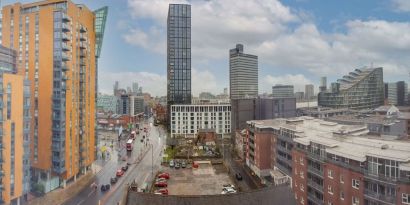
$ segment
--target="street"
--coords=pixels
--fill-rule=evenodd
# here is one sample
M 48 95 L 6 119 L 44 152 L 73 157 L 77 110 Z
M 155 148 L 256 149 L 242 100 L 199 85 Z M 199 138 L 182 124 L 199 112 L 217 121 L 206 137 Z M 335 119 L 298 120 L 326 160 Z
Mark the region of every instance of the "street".
M 134 180 L 140 185 L 151 179 L 151 170 L 152 164 L 154 174 L 160 167 L 161 157 L 161 153 L 165 139 L 164 131 L 159 130 L 163 128 L 153 126 L 152 119 L 146 123 L 148 130 L 148 135 L 141 130 L 135 141 L 133 152 L 126 152 L 125 145 L 126 140 L 125 138 L 120 141 L 115 142 L 114 148 L 110 150 L 111 159 L 103 166 L 101 171 L 96 174 L 95 181 L 98 185 L 97 189 L 91 188 L 91 184 L 87 186 L 78 194 L 65 203 L 65 205 L 69 205 L 108 204 L 116 204 L 121 201 L 124 195 L 125 187 Z M 118 179 L 117 183 L 112 185 L 109 191 L 103 192 L 99 189 L 102 184 L 110 184 L 110 179 L 115 176 L 116 170 L 126 165 L 126 162 L 132 163 L 131 164 L 123 176 Z M 141 141 L 143 135 L 146 135 L 147 145 Z M 127 156 L 127 161 L 122 160 L 123 156 Z

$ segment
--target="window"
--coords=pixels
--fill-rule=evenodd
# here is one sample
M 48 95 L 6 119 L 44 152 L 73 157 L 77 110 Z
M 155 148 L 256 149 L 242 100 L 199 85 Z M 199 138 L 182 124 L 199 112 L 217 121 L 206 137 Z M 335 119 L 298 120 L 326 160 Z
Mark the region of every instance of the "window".
M 344 181 L 344 176 L 342 175 L 340 175 L 340 183 L 342 183 L 343 185 Z
M 304 191 L 304 187 L 302 183 L 300 186 L 300 190 L 303 192 Z
M 295 175 L 299 174 L 298 173 L 297 168 L 295 168 Z
M 358 197 L 354 197 L 353 195 L 352 200 L 352 205 L 359 205 L 359 198 Z
M 304 165 L 304 159 L 301 155 L 300 160 L 300 164 L 303 165 Z
M 359 184 L 360 184 L 359 180 L 355 179 L 352 179 L 352 187 L 358 189 L 359 189 Z
M 333 187 L 330 185 L 328 185 L 328 193 L 332 195 L 333 195 Z
M 329 168 L 328 173 L 328 178 L 334 179 L 333 178 L 333 170 L 330 170 Z
M 327 204 L 329 205 L 333 205 L 334 204 L 330 201 L 329 200 Z
M 300 177 L 303 178 L 304 178 L 304 172 L 302 170 L 300 173 Z
M 304 204 L 304 200 L 302 196 L 300 203 L 301 202 L 302 205 Z
M 402 203 L 405 204 L 410 204 L 410 194 L 404 193 L 402 193 Z
M 340 193 L 340 199 L 343 200 L 344 200 L 345 196 L 344 198 L 344 192 L 342 190 Z

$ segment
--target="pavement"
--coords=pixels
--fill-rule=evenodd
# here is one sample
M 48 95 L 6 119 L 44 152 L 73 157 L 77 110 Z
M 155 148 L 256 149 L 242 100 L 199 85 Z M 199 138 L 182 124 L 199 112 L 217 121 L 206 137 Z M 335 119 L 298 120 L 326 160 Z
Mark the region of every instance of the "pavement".
M 109 148 L 110 154 L 110 160 L 104 164 L 96 175 L 95 183 L 99 184 L 98 189 L 91 188 L 91 184 L 82 189 L 80 193 L 74 196 L 64 204 L 71 205 L 116 204 L 122 200 L 123 200 L 125 187 L 134 180 L 139 184 L 152 179 L 151 172 L 151 166 L 153 169 L 154 173 L 160 168 L 161 156 L 165 139 L 164 132 L 161 127 L 154 127 L 151 119 L 144 124 L 148 129 L 148 134 L 141 131 L 134 142 L 133 152 L 127 152 L 125 147 L 126 137 L 125 137 L 120 141 L 114 142 L 113 149 Z M 127 162 L 131 162 L 129 169 L 125 172 L 124 176 L 120 177 L 117 183 L 111 186 L 111 190 L 104 192 L 100 192 L 100 185 L 105 184 L 109 184 L 111 177 L 114 177 L 117 169 L 125 165 Z M 148 135 L 147 139 L 142 142 L 141 141 L 143 135 Z M 100 143 L 106 143 L 102 139 Z M 109 147 L 111 142 L 107 142 Z M 126 161 L 122 161 L 125 156 Z

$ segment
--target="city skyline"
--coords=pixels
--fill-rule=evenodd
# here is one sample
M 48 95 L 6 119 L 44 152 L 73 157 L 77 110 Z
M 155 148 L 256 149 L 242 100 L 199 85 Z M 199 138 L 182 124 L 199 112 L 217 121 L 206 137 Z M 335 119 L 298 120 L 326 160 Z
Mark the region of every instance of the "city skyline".
M 258 2 L 250 3 L 248 14 L 239 12 L 240 6 L 234 7 L 227 1 L 214 2 L 210 1 L 191 1 L 193 13 L 192 32 L 193 37 L 192 42 L 192 83 L 193 96 L 203 92 L 221 93 L 221 88 L 228 87 L 229 67 L 226 51 L 237 43 L 243 43 L 249 52 L 259 56 L 259 93 L 269 92 L 274 84 L 287 84 L 292 81 L 299 82 L 295 87 L 295 91 L 304 91 L 304 84 L 314 84 L 316 91 L 320 80 L 319 76 L 328 76 L 328 82 L 335 81 L 339 76 L 352 69 L 373 65 L 385 67 L 385 82 L 391 82 L 402 80 L 408 81 L 408 76 L 399 74 L 409 69 L 404 65 L 410 64 L 403 54 L 407 52 L 409 42 L 402 37 L 410 33 L 410 25 L 406 22 L 409 10 L 399 1 L 385 0 L 375 3 L 368 0 L 359 2 L 348 1 L 334 5 L 328 3 L 322 4 L 312 1 L 271 1 L 271 7 Z M 75 3 L 85 3 L 91 10 L 107 5 L 112 9 L 107 24 L 107 30 L 116 30 L 116 32 L 106 32 L 104 45 L 99 68 L 100 92 L 110 93 L 114 81 L 129 76 L 140 81 L 145 90 L 155 95 L 166 96 L 166 16 L 169 3 L 188 3 L 184 1 L 149 1 L 121 0 L 117 3 L 108 0 L 94 1 L 79 0 Z M 236 22 L 238 19 L 244 19 L 243 27 L 225 26 L 227 21 Z M 203 15 L 209 16 L 210 20 L 219 24 L 213 25 L 199 17 Z M 295 49 L 295 55 L 280 56 L 287 53 L 286 46 L 290 50 Z M 222 14 L 222 8 L 234 14 L 228 18 Z M 122 82 L 124 87 L 131 86 L 132 81 Z M 15 2 L 7 0 L 1 3 L 5 5 Z M 202 40 L 209 40 L 209 44 L 203 44 Z M 275 48 L 275 53 L 271 48 L 276 45 L 281 47 Z M 359 40 L 367 35 L 365 42 Z M 259 27 L 252 30 L 252 24 Z M 21 2 L 34 2 L 31 0 L 24 0 Z M 331 68 L 332 74 L 324 65 Z M 210 11 L 204 9 L 208 4 Z M 223 16 L 226 20 L 218 20 Z M 126 59 L 136 59 L 130 62 Z M 356 9 L 352 7 L 363 8 L 367 9 Z M 397 39 L 404 39 L 400 43 Z M 197 57 L 204 54 L 203 58 Z M 127 52 L 116 52 L 120 50 Z M 328 71 L 323 73 L 317 71 Z

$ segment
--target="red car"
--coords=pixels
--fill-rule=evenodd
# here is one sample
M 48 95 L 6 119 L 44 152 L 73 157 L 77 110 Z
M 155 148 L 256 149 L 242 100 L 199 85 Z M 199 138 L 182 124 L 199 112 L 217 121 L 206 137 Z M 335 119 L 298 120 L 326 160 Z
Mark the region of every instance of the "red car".
M 170 177 L 169 173 L 162 173 L 158 175 L 158 179 L 159 178 L 169 179 Z
M 163 195 L 168 195 L 168 189 L 163 188 L 163 189 L 156 190 L 155 193 L 161 193 Z
M 123 176 L 124 175 L 124 171 L 122 169 L 118 169 L 116 173 L 116 176 L 119 177 Z
M 165 182 L 156 182 L 155 185 L 157 187 L 167 187 L 167 183 Z

